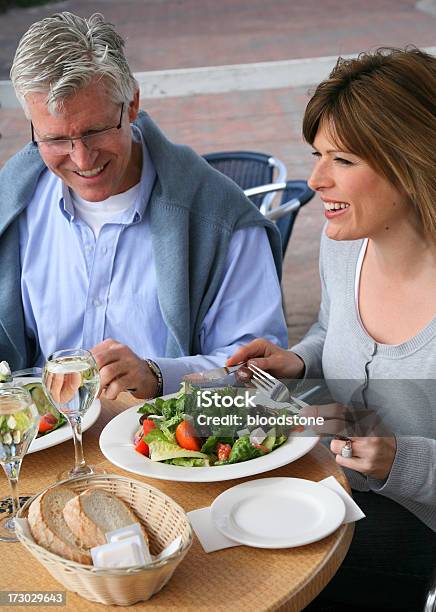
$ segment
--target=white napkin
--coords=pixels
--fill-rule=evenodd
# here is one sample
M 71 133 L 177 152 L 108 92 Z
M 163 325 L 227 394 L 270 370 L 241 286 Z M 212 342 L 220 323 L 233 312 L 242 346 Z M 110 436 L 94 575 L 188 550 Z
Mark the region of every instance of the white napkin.
M 344 502 L 346 511 L 343 523 L 345 524 L 359 520 L 366 516 L 352 498 L 337 480 L 334 476 L 330 476 L 318 482 L 324 486 L 325 486 L 338 494 Z
M 203 548 L 207 553 L 223 549 L 240 545 L 239 543 L 224 536 L 214 525 L 209 507 L 191 511 L 187 513 L 192 526 Z M 344 502 L 346 510 L 344 520 L 344 524 L 356 521 L 366 516 L 352 498 L 332 475 L 319 482 L 319 483 L 337 493 Z
M 205 507 L 187 513 L 192 526 L 204 550 L 208 553 L 230 547 L 239 546 L 240 544 L 224 536 L 215 526 L 213 522 L 210 507 Z

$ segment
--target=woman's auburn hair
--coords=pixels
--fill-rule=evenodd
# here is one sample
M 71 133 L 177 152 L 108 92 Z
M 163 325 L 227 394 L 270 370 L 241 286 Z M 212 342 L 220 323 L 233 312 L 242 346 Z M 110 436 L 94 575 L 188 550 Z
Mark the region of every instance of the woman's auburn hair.
M 339 59 L 329 78 L 319 84 L 307 106 L 303 122 L 303 136 L 308 143 L 313 144 L 320 125 L 326 128 L 336 145 L 362 158 L 377 172 L 384 177 L 396 188 L 407 194 L 415 209 L 425 231 L 436 240 L 436 58 L 414 47 L 403 49 L 379 48 L 374 52 L 362 53 L 355 59 Z

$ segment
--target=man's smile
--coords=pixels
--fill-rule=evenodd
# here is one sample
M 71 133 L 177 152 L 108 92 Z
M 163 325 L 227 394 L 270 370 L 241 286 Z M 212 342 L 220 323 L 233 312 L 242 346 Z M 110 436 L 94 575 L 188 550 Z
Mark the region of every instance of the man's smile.
M 106 163 L 106 164 L 94 167 L 94 168 L 87 170 L 74 170 L 73 172 L 82 178 L 94 178 L 98 176 L 104 171 L 107 166 L 109 162 Z

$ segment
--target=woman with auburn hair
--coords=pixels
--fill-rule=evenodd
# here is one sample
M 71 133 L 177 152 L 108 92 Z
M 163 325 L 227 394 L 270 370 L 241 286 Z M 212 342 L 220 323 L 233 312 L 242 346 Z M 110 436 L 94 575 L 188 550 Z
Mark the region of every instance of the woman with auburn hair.
M 318 320 L 302 340 L 288 352 L 261 338 L 239 349 L 227 364 L 250 360 L 279 378 L 324 378 L 330 389 L 336 379 L 346 381 L 349 388 L 347 399 L 360 393 L 362 406 L 377 405 L 388 433 L 381 435 L 351 436 L 351 444 L 333 438 L 329 447 L 344 470 L 366 518 L 356 524 L 355 535 L 348 554 L 339 572 L 309 609 L 348 610 L 372 610 L 387 606 L 395 610 L 422 610 L 427 582 L 436 563 L 436 404 L 436 106 L 436 58 L 413 47 L 404 50 L 384 48 L 349 60 L 339 59 L 329 78 L 318 86 L 307 107 L 303 123 L 303 136 L 314 148 L 315 165 L 308 184 L 321 196 L 327 221 L 321 241 L 320 262 L 322 297 Z

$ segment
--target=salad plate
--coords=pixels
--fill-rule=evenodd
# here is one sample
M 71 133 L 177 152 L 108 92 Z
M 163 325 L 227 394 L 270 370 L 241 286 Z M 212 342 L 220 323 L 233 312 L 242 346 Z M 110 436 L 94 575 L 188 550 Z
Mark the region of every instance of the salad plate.
M 56 429 L 41 436 L 36 437 L 32 442 L 27 453 L 28 454 L 43 450 L 72 439 L 73 434 L 70 426 L 66 421 L 63 425 Z M 82 433 L 88 429 L 95 423 L 99 416 L 101 411 L 101 405 L 99 400 L 95 400 L 91 405 L 83 418 L 82 427 Z M 14 378 L 14 381 L 21 385 L 25 385 L 37 383 L 41 383 L 41 378 L 26 377 L 22 378 Z
M 261 479 L 242 483 L 225 491 L 216 498 L 211 506 L 212 521 L 222 534 L 238 543 L 254 547 L 267 548 L 287 548 L 305 545 L 319 540 L 329 535 L 341 525 L 345 516 L 345 504 L 338 494 L 319 483 L 303 479 L 279 477 Z
M 148 477 L 165 480 L 192 482 L 214 482 L 246 477 L 278 468 L 298 459 L 307 453 L 317 444 L 319 437 L 306 435 L 293 434 L 280 446 L 271 452 L 259 457 L 238 463 L 200 467 L 184 467 L 152 460 L 135 451 L 134 442 L 135 433 L 138 429 L 138 405 L 119 414 L 110 421 L 103 430 L 100 437 L 100 448 L 107 459 L 116 466 L 129 472 Z

